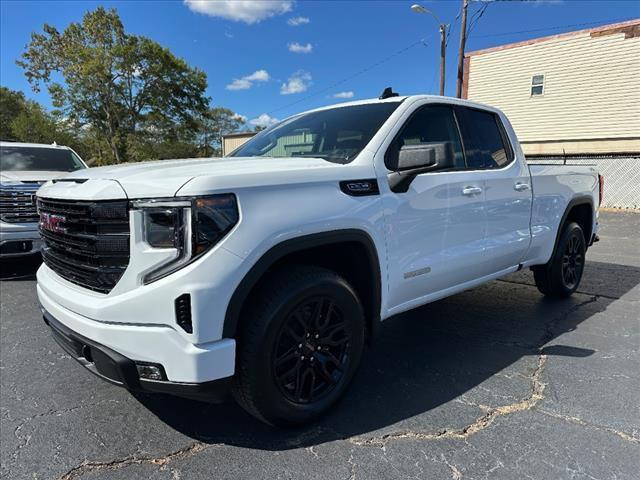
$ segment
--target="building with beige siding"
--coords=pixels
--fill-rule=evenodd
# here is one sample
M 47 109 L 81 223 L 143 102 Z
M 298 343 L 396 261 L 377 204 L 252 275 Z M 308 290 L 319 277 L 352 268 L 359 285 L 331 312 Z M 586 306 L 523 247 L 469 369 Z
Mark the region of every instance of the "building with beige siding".
M 553 161 L 568 159 L 575 161 L 596 163 L 606 176 L 609 171 L 608 193 L 614 189 L 614 198 L 609 198 L 610 205 L 640 207 L 640 18 L 636 20 L 566 33 L 470 52 L 465 55 L 465 79 L 463 93 L 465 98 L 495 106 L 503 110 L 510 119 L 526 154 L 529 159 Z
M 245 143 L 257 133 L 255 132 L 241 132 L 237 133 L 233 133 L 222 135 L 222 155 L 224 156 L 230 153 Z
M 315 135 L 305 131 L 301 131 L 298 133 L 292 134 L 278 139 L 278 144 L 269 151 L 270 156 L 279 157 L 277 156 L 286 157 L 302 152 L 308 152 L 313 150 Z M 245 143 L 258 132 L 242 132 L 223 135 L 223 155 L 230 153 Z

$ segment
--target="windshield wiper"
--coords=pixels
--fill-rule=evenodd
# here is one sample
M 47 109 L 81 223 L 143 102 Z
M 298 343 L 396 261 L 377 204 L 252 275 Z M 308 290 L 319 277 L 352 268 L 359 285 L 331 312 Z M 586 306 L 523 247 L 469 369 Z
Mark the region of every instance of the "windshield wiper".
M 292 157 L 314 158 L 318 158 L 334 163 L 344 164 L 349 162 L 350 157 L 346 155 L 342 156 L 340 155 L 336 155 L 316 153 L 306 153 L 302 154 L 293 154 Z

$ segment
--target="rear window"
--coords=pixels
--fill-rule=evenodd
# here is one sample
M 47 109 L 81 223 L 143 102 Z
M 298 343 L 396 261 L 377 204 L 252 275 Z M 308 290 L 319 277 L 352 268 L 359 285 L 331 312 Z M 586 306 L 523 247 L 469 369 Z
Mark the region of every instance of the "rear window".
M 500 168 L 510 163 L 514 157 L 506 141 L 505 135 L 497 116 L 490 112 L 464 107 L 456 107 L 456 115 L 459 123 L 466 155 L 468 168 L 473 169 Z
M 5 171 L 50 171 L 69 172 L 85 168 L 81 161 L 71 150 L 55 148 L 32 147 L 4 146 L 0 148 L 0 170 Z

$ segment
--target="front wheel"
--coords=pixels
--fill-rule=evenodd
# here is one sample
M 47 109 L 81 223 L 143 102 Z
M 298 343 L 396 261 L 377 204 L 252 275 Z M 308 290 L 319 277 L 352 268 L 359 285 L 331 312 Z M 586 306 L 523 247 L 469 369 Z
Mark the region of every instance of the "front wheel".
M 239 404 L 257 418 L 274 425 L 298 424 L 311 421 L 326 412 L 343 394 L 358 367 L 364 344 L 365 327 L 363 309 L 353 288 L 341 277 L 332 271 L 312 266 L 297 266 L 280 271 L 267 281 L 256 297 L 250 299 L 251 305 L 238 340 L 238 359 L 233 393 Z
M 581 281 L 585 263 L 586 245 L 582 228 L 575 222 L 566 224 L 560 238 L 554 255 L 546 265 L 533 268 L 536 285 L 540 292 L 547 296 L 554 297 L 568 297 L 576 291 Z

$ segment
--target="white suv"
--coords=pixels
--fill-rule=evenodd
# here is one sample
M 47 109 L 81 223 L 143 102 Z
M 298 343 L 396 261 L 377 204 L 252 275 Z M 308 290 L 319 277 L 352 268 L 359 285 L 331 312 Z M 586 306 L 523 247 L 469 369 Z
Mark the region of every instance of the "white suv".
M 40 252 L 41 243 L 38 227 L 38 216 L 34 199 L 35 194 L 42 184 L 49 180 L 63 176 L 68 172 L 88 168 L 73 150 L 64 146 L 27 143 L 0 142 L 0 257 L 4 258 Z
M 226 158 L 161 161 L 91 169 L 74 173 L 62 181 L 46 183 L 38 193 L 44 264 L 38 272 L 38 294 L 45 320 L 64 350 L 101 378 L 127 388 L 212 400 L 222 398 L 230 386 L 236 399 L 255 416 L 271 424 L 305 422 L 323 413 L 342 395 L 356 371 L 366 340 L 375 334 L 382 319 L 527 267 L 533 267 L 538 286 L 546 295 L 567 296 L 575 291 L 582 275 L 587 247 L 597 239 L 597 213 L 603 181 L 592 167 L 528 166 L 509 120 L 497 109 L 461 100 L 428 96 L 397 97 L 387 92 L 379 99 L 341 104 L 296 115 L 260 133 Z

